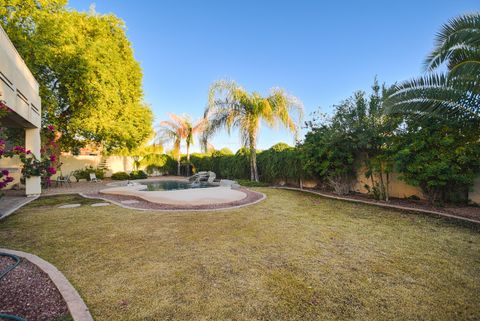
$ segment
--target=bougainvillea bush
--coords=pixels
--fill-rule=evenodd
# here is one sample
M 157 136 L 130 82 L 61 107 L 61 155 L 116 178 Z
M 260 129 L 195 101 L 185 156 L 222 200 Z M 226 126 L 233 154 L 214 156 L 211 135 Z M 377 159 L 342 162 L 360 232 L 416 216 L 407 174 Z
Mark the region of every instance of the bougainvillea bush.
M 7 140 L 5 132 L 0 127 L 0 159 L 3 158 L 18 156 L 23 165 L 22 172 L 23 179 L 35 176 L 40 176 L 45 183 L 49 185 L 51 176 L 55 174 L 57 170 L 61 165 L 59 159 L 60 149 L 56 141 L 54 126 L 50 125 L 42 129 L 42 139 L 43 145 L 41 148 L 41 157 L 39 159 L 27 149 L 21 146 L 14 146 L 11 148 L 7 148 Z M 7 185 L 13 181 L 8 170 L 0 170 L 0 189 L 4 189 Z M 0 101 L 0 119 L 4 117 L 10 111 L 3 101 Z
M 13 177 L 9 176 L 10 174 L 8 170 L 1 170 L 0 173 L 0 190 L 5 188 L 7 185 L 13 181 Z M 6 151 L 6 142 L 3 131 L 0 127 L 0 159 L 4 157 L 8 157 L 9 155 L 8 151 Z M 8 112 L 9 110 L 5 103 L 4 102 L 0 100 L 0 119 L 4 117 Z M 1 192 L 0 194 L 0 198 L 2 196 Z
M 61 165 L 59 159 L 60 149 L 56 141 L 55 132 L 55 128 L 53 125 L 49 125 L 42 130 L 42 140 L 44 143 L 41 149 L 41 157 L 39 159 L 28 150 L 20 146 L 15 146 L 12 151 L 18 156 L 23 164 L 22 174 L 23 178 L 28 178 L 34 176 L 40 176 L 46 185 L 50 185 L 50 179 L 52 175 L 56 174 L 57 170 Z

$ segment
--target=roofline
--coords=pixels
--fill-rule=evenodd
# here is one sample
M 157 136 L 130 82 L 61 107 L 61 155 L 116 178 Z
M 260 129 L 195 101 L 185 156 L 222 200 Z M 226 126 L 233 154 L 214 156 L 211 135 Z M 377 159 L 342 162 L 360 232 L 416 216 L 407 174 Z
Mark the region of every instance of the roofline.
M 39 85 L 39 84 L 28 66 L 25 62 L 22 57 L 17 50 L 15 46 L 11 40 L 6 32 L 0 24 L 0 28 L 1 32 L 5 35 L 8 41 L 16 54 L 20 60 L 26 68 L 27 69 L 29 74 L 35 82 L 38 87 Z

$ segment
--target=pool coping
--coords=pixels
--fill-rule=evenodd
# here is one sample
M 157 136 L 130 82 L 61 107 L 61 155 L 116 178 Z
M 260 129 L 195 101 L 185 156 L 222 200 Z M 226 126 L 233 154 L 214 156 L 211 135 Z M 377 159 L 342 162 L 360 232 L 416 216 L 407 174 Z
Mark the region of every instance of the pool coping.
M 231 203 L 240 202 L 249 197 L 246 189 L 235 189 L 228 186 L 213 186 L 206 188 L 192 188 L 165 190 L 147 190 L 147 186 L 143 184 L 136 184 L 138 185 L 125 186 L 102 189 L 97 193 L 110 196 L 133 197 L 138 198 L 150 203 L 184 208 L 186 206 L 194 208 L 201 206 L 220 206 Z
M 85 193 L 77 193 L 82 197 L 90 199 L 99 199 L 116 205 L 124 208 L 133 210 L 142 211 L 146 211 L 169 212 L 200 212 L 219 211 L 235 209 L 242 208 L 248 206 L 257 204 L 266 199 L 267 195 L 261 192 L 255 191 L 253 192 L 260 194 L 261 198 L 252 202 L 243 204 L 225 207 L 217 208 L 198 209 L 192 208 L 184 209 L 186 208 L 180 209 L 158 209 L 140 208 L 129 206 L 113 200 L 103 197 L 101 197 L 99 193 L 98 196 L 92 196 Z M 150 201 L 144 200 L 146 202 Z
M 74 321 L 94 321 L 87 306 L 77 291 L 63 274 L 55 266 L 43 259 L 33 254 L 21 251 L 2 248 L 0 248 L 0 252 L 15 255 L 26 259 L 35 265 L 48 275 L 48 276 L 62 296 Z

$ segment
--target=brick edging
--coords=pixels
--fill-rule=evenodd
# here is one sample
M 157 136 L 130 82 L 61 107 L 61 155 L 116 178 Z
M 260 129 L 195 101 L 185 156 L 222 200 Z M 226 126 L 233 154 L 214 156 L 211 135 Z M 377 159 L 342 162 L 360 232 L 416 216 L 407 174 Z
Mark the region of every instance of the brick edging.
M 314 191 L 291 187 L 272 187 L 276 189 L 281 189 L 298 191 L 305 192 L 324 197 L 339 200 L 352 202 L 383 207 L 396 209 L 424 213 L 436 215 L 459 220 L 466 221 L 471 223 L 480 224 L 480 221 L 472 219 L 441 212 L 436 211 L 404 206 L 382 203 L 373 202 L 364 200 L 353 199 L 347 197 L 335 196 Z
M 94 321 L 85 303 L 78 293 L 68 280 L 55 266 L 39 257 L 35 255 L 25 252 L 1 248 L 0 247 L 0 252 L 2 252 L 18 256 L 26 259 L 38 267 L 47 274 L 62 296 L 66 303 L 69 311 L 74 321 Z

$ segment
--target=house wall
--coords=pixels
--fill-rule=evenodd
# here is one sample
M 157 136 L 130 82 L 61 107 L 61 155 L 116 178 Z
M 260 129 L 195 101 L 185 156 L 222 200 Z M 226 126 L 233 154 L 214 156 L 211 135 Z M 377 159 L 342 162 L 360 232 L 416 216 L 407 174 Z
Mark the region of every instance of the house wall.
M 14 111 L 17 115 L 21 116 L 20 121 L 23 127 L 33 128 L 41 126 L 41 101 L 39 95 L 39 85 L 11 42 L 3 28 L 0 25 L 0 99 L 5 101 L 8 107 Z

